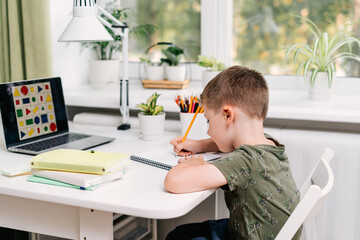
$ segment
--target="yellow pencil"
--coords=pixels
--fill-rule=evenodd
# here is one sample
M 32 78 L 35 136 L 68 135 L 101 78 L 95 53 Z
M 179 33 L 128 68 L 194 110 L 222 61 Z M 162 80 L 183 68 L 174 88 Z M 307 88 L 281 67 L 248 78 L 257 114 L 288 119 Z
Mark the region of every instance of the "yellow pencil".
M 182 111 L 185 112 L 185 105 L 182 97 L 180 96 L 179 96 L 182 108 Z
M 192 111 L 193 95 L 192 97 L 191 95 L 190 100 L 188 112 L 189 113 L 193 112 Z
M 195 119 L 200 110 L 200 107 L 198 107 L 188 127 L 188 128 L 181 141 L 181 143 L 185 141 L 188 134 L 192 126 L 194 121 L 195 121 Z

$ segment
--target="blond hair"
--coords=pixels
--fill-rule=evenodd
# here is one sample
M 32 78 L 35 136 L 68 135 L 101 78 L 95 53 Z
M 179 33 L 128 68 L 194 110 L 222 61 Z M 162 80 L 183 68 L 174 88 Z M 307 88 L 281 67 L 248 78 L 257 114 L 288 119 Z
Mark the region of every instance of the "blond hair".
M 224 105 L 236 106 L 251 117 L 254 117 L 265 120 L 268 109 L 269 99 L 268 86 L 262 74 L 254 70 L 248 68 L 235 65 L 222 71 L 207 84 L 201 95 L 201 100 L 203 104 L 217 112 L 221 110 Z

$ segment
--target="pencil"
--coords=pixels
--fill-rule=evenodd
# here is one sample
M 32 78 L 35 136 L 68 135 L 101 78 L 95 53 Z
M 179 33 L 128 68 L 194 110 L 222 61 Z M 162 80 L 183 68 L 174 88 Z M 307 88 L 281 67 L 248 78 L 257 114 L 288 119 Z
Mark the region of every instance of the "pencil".
M 182 112 L 185 112 L 185 105 L 182 97 L 180 95 L 179 97 L 181 104 L 182 108 Z
M 188 112 L 191 113 L 192 111 L 193 95 L 192 97 L 191 95 L 190 99 L 189 108 Z
M 185 141 L 188 134 L 193 124 L 193 122 L 194 122 L 197 115 L 199 113 L 200 107 L 198 107 L 188 127 L 186 132 L 183 137 L 181 141 L 181 143 Z

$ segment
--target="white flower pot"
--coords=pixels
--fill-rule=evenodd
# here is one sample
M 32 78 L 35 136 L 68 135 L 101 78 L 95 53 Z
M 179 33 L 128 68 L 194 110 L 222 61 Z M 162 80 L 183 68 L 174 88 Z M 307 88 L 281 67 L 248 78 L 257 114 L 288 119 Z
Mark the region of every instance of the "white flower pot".
M 202 84 L 204 88 L 205 88 L 205 87 L 208 83 L 209 82 L 217 75 L 221 72 L 220 71 L 216 71 L 204 70 L 202 73 Z
M 186 76 L 186 66 L 168 66 L 168 65 L 165 67 L 166 71 L 166 76 L 167 80 L 172 81 L 184 81 Z
M 165 76 L 164 75 L 164 67 L 162 66 L 151 66 L 147 65 L 146 68 L 147 79 L 150 80 L 164 80 Z
M 138 115 L 139 120 L 140 124 L 140 130 L 141 138 L 146 141 L 158 141 L 162 139 L 164 130 L 165 118 L 165 112 L 163 112 L 157 115 L 146 115 L 140 112 Z
M 90 82 L 92 87 L 97 88 L 106 88 L 113 87 L 120 79 L 120 61 L 118 60 L 92 60 L 90 63 Z
M 310 84 L 310 82 L 311 72 L 308 72 L 306 80 L 306 84 L 309 92 L 309 98 L 312 100 L 322 101 L 326 101 L 331 100 L 333 93 L 334 85 L 336 78 L 336 72 L 333 73 L 333 78 L 331 87 L 329 86 L 328 81 L 328 77 L 327 72 L 318 72 L 313 85 Z

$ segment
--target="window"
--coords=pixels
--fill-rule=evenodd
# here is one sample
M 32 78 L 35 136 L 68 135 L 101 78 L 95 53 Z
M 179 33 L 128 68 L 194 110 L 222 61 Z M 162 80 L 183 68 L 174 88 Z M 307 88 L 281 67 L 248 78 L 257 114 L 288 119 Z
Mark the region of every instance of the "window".
M 153 24 L 158 28 L 157 32 L 149 39 L 141 39 L 131 36 L 130 47 L 130 61 L 139 61 L 139 58 L 149 46 L 158 42 L 170 42 L 184 49 L 188 60 L 193 61 L 197 61 L 197 57 L 200 53 L 200 0 L 154 0 L 150 1 L 146 0 L 121 0 L 121 6 L 125 8 L 130 8 L 134 16 L 132 20 L 136 25 L 147 24 Z M 158 58 L 161 55 L 159 50 Z
M 300 21 L 289 15 L 291 14 L 304 16 L 314 21 L 319 28 L 323 31 L 327 31 L 331 35 L 340 30 L 351 23 L 354 23 L 348 28 L 353 36 L 360 38 L 360 2 L 356 0 L 252 0 L 234 0 L 233 5 L 233 26 L 234 30 L 233 35 L 233 47 L 232 58 L 234 64 L 239 64 L 254 68 L 265 74 L 296 74 L 296 65 L 292 62 L 284 66 L 284 60 L 285 52 L 282 48 L 298 43 L 313 43 L 312 34 Z M 360 64 L 352 60 L 347 60 L 337 63 L 337 76 L 360 76 Z M 352 46 L 353 53 L 359 54 L 359 50 L 358 46 Z

